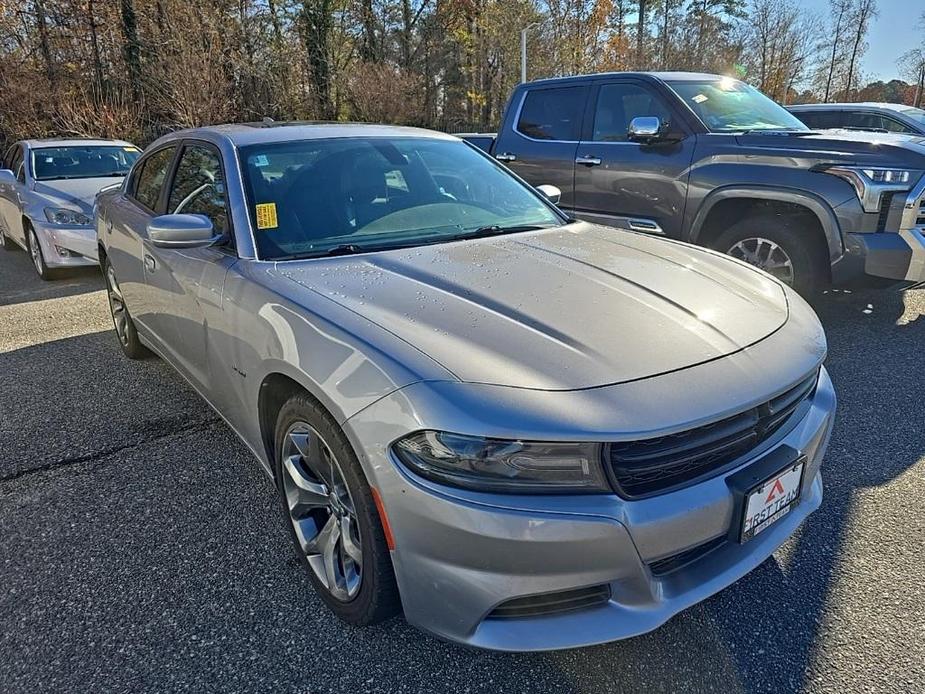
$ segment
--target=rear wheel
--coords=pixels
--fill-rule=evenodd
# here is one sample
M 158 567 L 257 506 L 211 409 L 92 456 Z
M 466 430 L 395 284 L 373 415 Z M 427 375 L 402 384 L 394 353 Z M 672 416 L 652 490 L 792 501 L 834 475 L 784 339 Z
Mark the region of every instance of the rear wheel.
M 114 326 L 121 349 L 130 359 L 142 359 L 152 354 L 140 341 L 133 321 L 128 311 L 123 295 L 116 278 L 114 270 L 108 258 L 104 262 L 104 274 L 107 286 L 107 293 Z
M 278 415 L 275 440 L 277 485 L 283 513 L 302 564 L 320 597 L 337 616 L 350 624 L 365 626 L 390 618 L 401 609 L 388 547 L 369 484 L 349 443 L 334 419 L 307 395 L 297 394 L 287 401 Z
M 726 230 L 716 242 L 716 249 L 764 270 L 806 297 L 814 295 L 823 287 L 825 275 L 825 259 L 819 250 L 818 244 L 804 231 L 790 227 L 778 218 L 745 218 Z

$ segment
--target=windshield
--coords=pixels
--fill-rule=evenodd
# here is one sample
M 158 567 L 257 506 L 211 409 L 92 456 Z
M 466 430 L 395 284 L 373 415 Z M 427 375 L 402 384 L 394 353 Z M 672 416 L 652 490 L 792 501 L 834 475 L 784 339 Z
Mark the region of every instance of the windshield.
M 32 167 L 34 179 L 39 180 L 108 177 L 124 177 L 140 154 L 140 150 L 132 146 L 64 146 L 60 147 L 46 147 L 34 149 L 32 153 Z
M 536 192 L 519 182 L 502 167 L 460 141 L 417 138 L 331 138 L 256 145 L 241 148 L 240 157 L 248 203 L 261 259 L 284 259 L 344 252 L 359 252 L 436 243 L 473 235 L 558 226 L 564 222 Z
M 707 81 L 674 81 L 667 83 L 694 112 L 711 132 L 737 132 L 755 130 L 767 130 L 808 131 L 807 126 L 775 102 L 750 85 L 730 78 Z
M 913 107 L 908 107 L 899 109 L 904 116 L 911 119 L 919 124 L 925 126 L 925 110 Z

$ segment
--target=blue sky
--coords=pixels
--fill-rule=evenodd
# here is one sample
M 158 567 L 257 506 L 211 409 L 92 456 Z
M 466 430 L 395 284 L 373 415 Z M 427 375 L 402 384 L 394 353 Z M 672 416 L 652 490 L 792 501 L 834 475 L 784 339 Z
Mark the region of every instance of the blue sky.
M 923 31 L 917 27 L 918 17 L 925 9 L 925 0 L 878 0 L 879 16 L 873 21 L 868 34 L 869 47 L 862 63 L 862 71 L 872 79 L 881 79 L 885 81 L 899 77 L 896 59 L 908 50 L 924 43 Z M 828 0 L 803 0 L 804 6 L 809 10 L 827 16 L 829 4 Z

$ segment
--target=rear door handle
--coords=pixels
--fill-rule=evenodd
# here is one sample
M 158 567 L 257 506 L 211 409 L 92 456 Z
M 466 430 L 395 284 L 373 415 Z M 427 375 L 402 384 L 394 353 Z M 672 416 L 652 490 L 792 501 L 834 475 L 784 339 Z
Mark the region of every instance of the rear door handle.
M 503 162 L 510 162 L 516 160 L 516 155 L 510 152 L 506 152 L 495 155 L 496 159 Z
M 144 256 L 144 263 L 145 267 L 148 272 L 154 272 L 156 268 L 156 260 L 152 255 L 145 253 Z
M 599 165 L 603 162 L 599 157 L 591 156 L 578 156 L 575 160 L 575 164 L 581 164 L 589 166 L 595 166 Z

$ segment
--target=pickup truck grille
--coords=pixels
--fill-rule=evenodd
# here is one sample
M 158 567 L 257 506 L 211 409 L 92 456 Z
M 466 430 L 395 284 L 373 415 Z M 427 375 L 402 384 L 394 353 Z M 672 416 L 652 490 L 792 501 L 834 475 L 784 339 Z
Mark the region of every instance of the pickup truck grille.
M 766 441 L 783 426 L 805 400 L 814 392 L 819 372 L 812 375 L 782 394 L 758 406 L 722 420 L 690 430 L 650 439 L 608 444 L 605 451 L 616 490 L 626 498 L 635 499 L 659 494 L 719 472 Z

